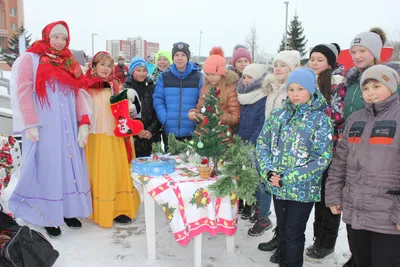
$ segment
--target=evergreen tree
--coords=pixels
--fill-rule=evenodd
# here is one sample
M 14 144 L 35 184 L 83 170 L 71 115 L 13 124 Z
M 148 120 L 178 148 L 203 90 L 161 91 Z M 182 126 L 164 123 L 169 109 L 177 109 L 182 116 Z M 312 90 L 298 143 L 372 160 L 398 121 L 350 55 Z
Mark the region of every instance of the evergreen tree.
M 214 172 L 217 172 L 217 164 L 219 160 L 225 152 L 228 147 L 229 136 L 231 133 L 227 132 L 228 127 L 221 124 L 219 118 L 223 112 L 218 110 L 219 95 L 220 91 L 216 91 L 214 87 L 211 87 L 209 93 L 205 97 L 204 105 L 201 109 L 201 113 L 204 117 L 200 119 L 200 123 L 196 127 L 193 136 L 194 146 L 196 151 L 200 156 L 207 157 L 209 163 L 212 157 L 214 164 Z
M 297 13 L 296 13 L 289 26 L 289 30 L 287 34 L 287 50 L 298 50 L 303 57 L 307 52 L 307 47 L 306 49 L 307 41 L 306 37 L 304 34 L 304 30 L 300 21 L 299 21 Z M 285 50 L 285 36 L 283 35 L 278 51 L 279 52 Z
M 283 35 L 281 42 L 279 46 L 278 53 L 285 50 L 285 36 Z M 288 51 L 290 49 L 289 47 L 289 43 L 288 43 L 287 47 Z
M 26 47 L 28 48 L 30 44 L 31 40 L 31 36 L 30 34 L 28 35 L 26 30 L 24 26 L 20 26 L 17 31 L 15 31 L 13 35 L 10 39 L 8 45 L 8 53 L 4 53 L 2 54 L 4 57 L 8 65 L 11 67 L 19 55 L 19 38 L 25 31 L 25 37 Z
M 304 29 L 302 26 L 301 22 L 299 21 L 297 13 L 296 13 L 293 19 L 290 23 L 290 25 L 288 35 L 289 36 L 288 41 L 288 47 L 289 47 L 293 50 L 298 50 L 303 57 L 307 52 L 306 46 L 307 42 L 306 36 L 304 34 Z

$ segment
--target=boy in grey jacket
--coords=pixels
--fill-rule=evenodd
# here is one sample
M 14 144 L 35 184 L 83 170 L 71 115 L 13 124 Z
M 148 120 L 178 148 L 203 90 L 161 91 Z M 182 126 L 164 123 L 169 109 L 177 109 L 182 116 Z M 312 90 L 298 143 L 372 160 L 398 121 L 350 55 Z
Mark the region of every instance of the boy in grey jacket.
M 338 143 L 330 169 L 326 184 L 325 195 L 326 206 L 330 208 L 333 214 L 338 214 L 343 210 L 343 220 L 347 225 L 349 244 L 357 265 L 364 267 L 393 267 L 400 262 L 399 252 L 400 242 L 400 104 L 397 90 L 400 80 L 399 74 L 391 68 L 383 65 L 375 65 L 364 71 L 360 82 L 365 108 L 355 112 L 348 118 L 343 136 Z

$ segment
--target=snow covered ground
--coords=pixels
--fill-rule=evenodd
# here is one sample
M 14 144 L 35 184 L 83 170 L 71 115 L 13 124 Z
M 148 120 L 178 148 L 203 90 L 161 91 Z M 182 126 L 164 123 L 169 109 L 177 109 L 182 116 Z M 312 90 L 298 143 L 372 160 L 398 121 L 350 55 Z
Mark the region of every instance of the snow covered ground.
M 147 259 L 145 224 L 144 210 L 142 205 L 135 222 L 128 226 L 115 226 L 111 229 L 102 229 L 90 221 L 84 221 L 83 229 L 73 230 L 62 226 L 63 235 L 58 239 L 50 239 L 55 248 L 60 252 L 60 256 L 54 267 L 107 267 L 111 266 L 128 267 L 186 267 L 193 266 L 193 241 L 186 247 L 180 246 L 174 239 L 164 214 L 160 208 L 156 208 L 157 260 L 151 261 Z M 229 254 L 225 253 L 225 237 L 221 235 L 213 237 L 203 233 L 203 267 L 234 267 L 238 266 L 255 267 L 274 267 L 278 265 L 270 263 L 269 259 L 272 253 L 259 251 L 256 246 L 261 242 L 269 241 L 273 235 L 271 229 L 260 237 L 251 237 L 247 235 L 247 229 L 252 226 L 248 221 L 240 220 L 237 233 L 235 237 L 235 254 Z M 312 263 L 305 261 L 304 267 L 325 267 L 342 266 L 349 256 L 345 226 L 342 222 L 336 250 L 335 256 L 320 263 Z M 18 180 L 18 171 L 5 191 L 5 199 L 9 198 Z M 312 227 L 313 215 L 308 222 L 306 236 L 306 247 L 312 243 Z M 31 227 L 44 233 L 44 229 L 28 225 Z M 276 222 L 274 212 L 271 221 Z M 17 220 L 21 225 L 25 222 Z

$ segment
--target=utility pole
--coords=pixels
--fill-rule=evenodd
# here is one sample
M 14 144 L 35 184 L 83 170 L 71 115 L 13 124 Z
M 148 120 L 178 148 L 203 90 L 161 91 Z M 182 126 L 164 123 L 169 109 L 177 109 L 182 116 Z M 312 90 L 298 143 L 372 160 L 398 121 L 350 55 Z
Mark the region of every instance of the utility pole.
M 199 59 L 200 61 L 201 53 L 201 40 L 202 30 L 200 30 L 199 43 Z
M 286 6 L 286 14 L 285 29 L 285 45 L 284 47 L 286 51 L 287 49 L 287 33 L 288 29 L 287 31 L 288 23 L 288 6 L 289 2 L 287 1 L 284 2 L 284 3 Z
M 94 36 L 98 36 L 97 35 L 96 33 L 92 33 L 92 57 L 94 57 Z

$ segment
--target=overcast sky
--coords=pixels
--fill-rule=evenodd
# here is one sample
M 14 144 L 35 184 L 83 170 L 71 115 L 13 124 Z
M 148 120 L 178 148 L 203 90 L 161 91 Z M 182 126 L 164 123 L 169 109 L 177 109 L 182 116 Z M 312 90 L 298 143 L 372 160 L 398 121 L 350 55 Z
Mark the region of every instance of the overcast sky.
M 82 49 L 91 55 L 92 45 L 92 33 L 96 33 L 94 45 L 95 51 L 106 50 L 106 40 L 140 36 L 149 41 L 160 42 L 160 49 L 171 49 L 174 42 L 183 41 L 189 44 L 192 52 L 196 57 L 199 53 L 199 36 L 202 29 L 201 44 L 201 55 L 206 56 L 213 46 L 223 46 L 226 56 L 230 56 L 235 45 L 243 42 L 253 22 L 259 35 L 259 45 L 267 53 L 275 54 L 279 46 L 285 25 L 285 5 L 283 0 L 200 0 L 196 1 L 188 0 L 81 0 L 25 0 L 25 26 L 32 35 L 32 39 L 41 38 L 41 31 L 46 24 L 59 20 L 64 20 L 69 24 L 71 33 L 71 49 Z M 337 42 L 343 49 L 347 48 L 352 38 L 359 32 L 368 30 L 374 26 L 381 26 L 389 36 L 398 31 L 397 37 L 400 41 L 400 0 L 289 0 L 289 23 L 296 10 L 303 25 L 310 47 L 320 43 Z

